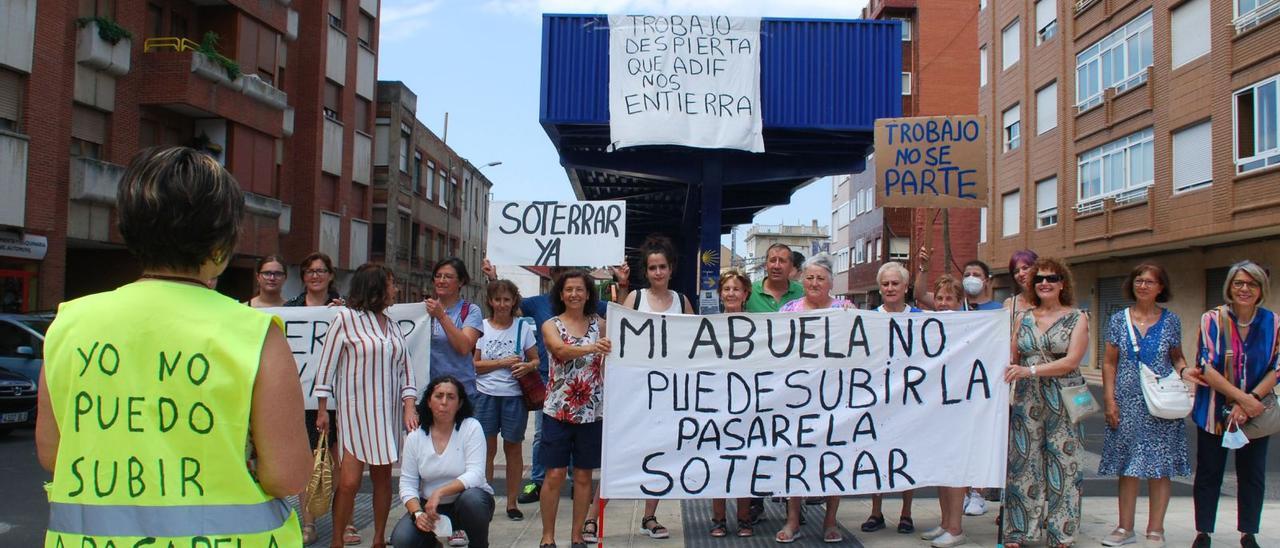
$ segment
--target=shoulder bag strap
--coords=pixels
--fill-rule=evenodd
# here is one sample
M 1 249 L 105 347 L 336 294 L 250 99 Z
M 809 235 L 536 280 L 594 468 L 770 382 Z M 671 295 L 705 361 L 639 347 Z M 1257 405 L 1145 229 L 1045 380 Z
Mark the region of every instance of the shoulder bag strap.
M 635 298 L 633 301 L 633 310 L 639 310 L 641 301 L 644 293 L 644 289 L 639 289 L 635 291 Z
M 1127 337 L 1132 347 L 1135 359 L 1137 359 L 1140 350 L 1136 332 L 1131 319 L 1131 308 L 1126 308 L 1124 312 L 1126 324 Z

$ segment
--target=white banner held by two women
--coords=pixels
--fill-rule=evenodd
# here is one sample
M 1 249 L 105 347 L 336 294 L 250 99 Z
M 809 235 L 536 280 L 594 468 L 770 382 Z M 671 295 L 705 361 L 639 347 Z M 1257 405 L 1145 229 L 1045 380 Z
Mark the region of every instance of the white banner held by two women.
M 824 310 L 795 313 L 676 316 L 644 313 L 610 304 L 607 331 L 613 348 L 606 362 L 602 492 L 604 498 L 716 498 L 869 494 L 932 486 L 1002 487 L 1005 479 L 1009 391 L 1002 375 L 1009 361 L 1009 318 L 1005 312 L 890 314 L 857 310 Z
M 760 96 L 760 18 L 687 15 L 610 15 L 609 20 L 609 101 L 610 139 L 616 148 L 646 145 L 676 145 L 706 148 L 727 148 L 764 153 Z
M 337 308 L 325 306 L 305 307 L 278 307 L 260 309 L 264 312 L 278 316 L 284 321 L 286 339 L 295 358 L 303 391 L 306 409 L 316 409 L 318 401 L 311 395 L 316 381 L 315 377 L 328 328 L 337 312 Z M 423 303 L 406 303 L 389 306 L 385 312 L 396 324 L 405 338 L 419 393 L 426 387 L 430 378 L 429 366 L 431 334 L 428 315 Z M 336 408 L 331 402 L 329 409 Z

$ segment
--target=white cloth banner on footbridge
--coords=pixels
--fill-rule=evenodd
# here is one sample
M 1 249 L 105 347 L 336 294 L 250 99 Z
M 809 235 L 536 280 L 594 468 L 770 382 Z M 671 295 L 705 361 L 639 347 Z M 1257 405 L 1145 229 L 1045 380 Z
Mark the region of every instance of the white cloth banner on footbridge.
M 602 492 L 604 498 L 733 498 L 737 497 L 843 495 L 901 491 L 924 486 L 1002 487 L 1005 478 L 1009 393 L 1002 376 L 1009 359 L 1009 318 L 1002 312 L 892 314 L 857 310 L 825 310 L 796 313 L 696 316 L 648 314 L 610 304 L 607 331 L 613 348 L 606 362 Z
M 284 321 L 286 339 L 294 355 L 305 400 L 305 409 L 316 409 L 317 401 L 312 395 L 319 360 L 328 328 L 337 312 L 337 308 L 325 306 L 307 307 L 278 307 L 261 309 L 265 312 L 278 316 Z M 430 378 L 430 357 L 431 329 L 425 307 L 422 303 L 404 303 L 388 307 L 386 313 L 396 324 L 405 338 L 410 361 L 413 367 L 419 394 L 426 387 Z M 335 404 L 329 403 L 329 409 L 336 409 Z

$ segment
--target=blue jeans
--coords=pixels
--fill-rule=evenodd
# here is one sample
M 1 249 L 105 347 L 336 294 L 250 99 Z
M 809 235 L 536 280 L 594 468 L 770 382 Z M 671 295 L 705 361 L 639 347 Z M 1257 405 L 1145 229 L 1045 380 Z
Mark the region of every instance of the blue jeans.
M 489 548 L 489 524 L 493 516 L 495 505 L 493 495 L 477 487 L 472 487 L 461 493 L 453 503 L 440 505 L 437 509 L 438 513 L 449 516 L 455 530 L 460 529 L 466 531 L 470 548 Z M 396 548 L 424 548 L 440 546 L 447 543 L 447 539 L 437 539 L 433 533 L 420 531 L 416 526 L 412 515 L 407 513 L 396 523 L 391 536 L 391 543 Z
M 535 432 L 532 444 L 531 466 L 530 473 L 532 482 L 541 485 L 545 479 L 546 469 L 542 462 L 542 435 L 543 431 L 541 415 L 543 410 L 534 410 Z M 543 367 L 539 367 L 539 373 L 545 386 L 549 378 L 549 374 Z

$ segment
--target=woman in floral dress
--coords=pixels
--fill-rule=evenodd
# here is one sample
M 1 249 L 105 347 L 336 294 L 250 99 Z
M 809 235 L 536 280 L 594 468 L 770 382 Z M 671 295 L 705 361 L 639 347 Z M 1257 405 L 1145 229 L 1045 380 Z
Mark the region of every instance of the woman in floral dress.
M 1061 387 L 1084 384 L 1078 368 L 1088 344 L 1088 322 L 1083 312 L 1074 307 L 1070 271 L 1056 259 L 1040 258 L 1032 266 L 1030 302 L 1034 308 L 1018 315 L 1010 363 L 1004 375 L 1006 382 L 1016 383 L 1011 409 L 1007 475 L 1003 524 L 1004 547 L 1015 548 L 1039 541 L 1042 532 L 1047 535 L 1047 546 L 1060 548 L 1072 545 L 1079 530 L 1083 472 L 1081 467 L 1082 437 L 1079 427 L 1071 421 L 1061 396 Z

